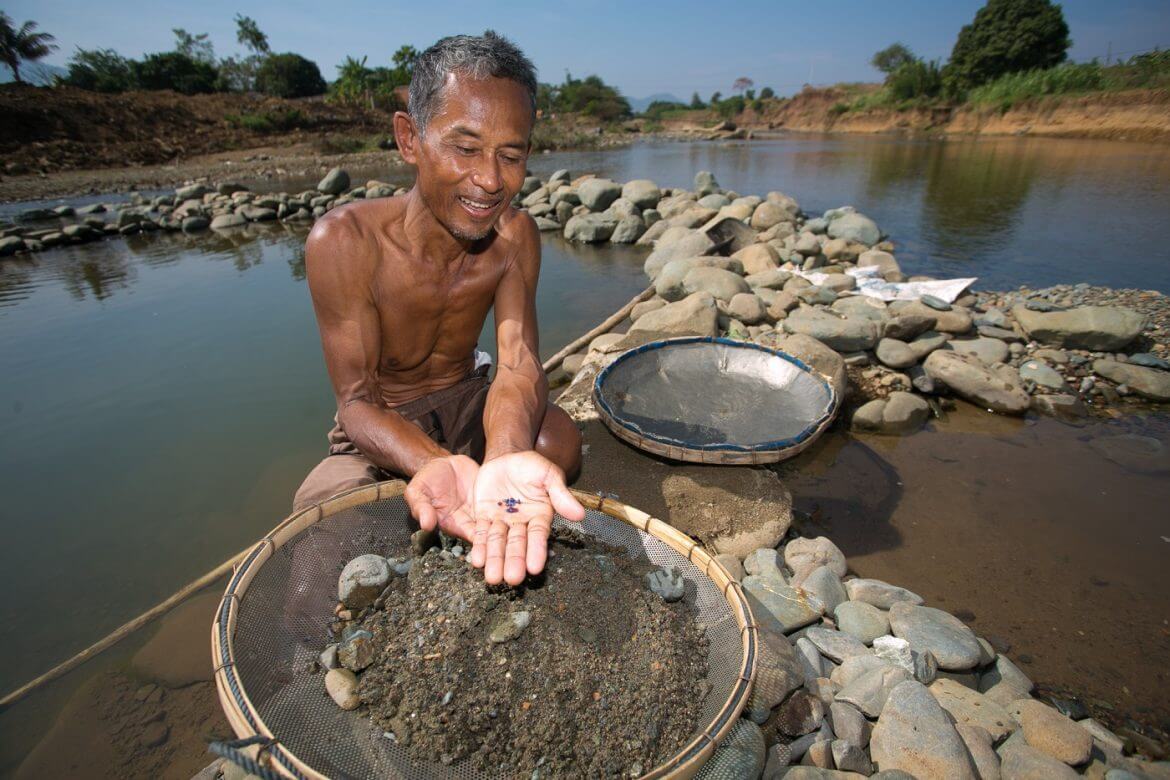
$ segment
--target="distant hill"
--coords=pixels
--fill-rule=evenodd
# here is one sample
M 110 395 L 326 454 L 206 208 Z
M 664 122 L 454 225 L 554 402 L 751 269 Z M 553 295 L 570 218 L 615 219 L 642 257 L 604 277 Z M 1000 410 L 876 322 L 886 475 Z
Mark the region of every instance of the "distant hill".
M 66 68 L 42 63 L 26 63 L 21 65 L 20 69 L 22 80 L 30 85 L 43 86 L 51 85 L 54 81 L 56 76 L 64 76 L 68 72 Z M 0 64 L 0 83 L 8 83 L 14 81 L 12 71 L 7 65 Z
M 653 101 L 666 101 L 682 103 L 687 102 L 670 93 L 658 93 L 644 98 L 627 98 L 628 101 L 634 113 L 641 113 L 645 111 Z

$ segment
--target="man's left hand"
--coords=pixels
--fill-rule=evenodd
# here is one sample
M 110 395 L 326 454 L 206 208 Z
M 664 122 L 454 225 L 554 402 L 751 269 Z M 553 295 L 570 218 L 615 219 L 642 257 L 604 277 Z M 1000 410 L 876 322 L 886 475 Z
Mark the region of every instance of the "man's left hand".
M 504 581 L 513 586 L 521 584 L 527 575 L 535 575 L 543 570 L 547 557 L 547 541 L 554 511 L 569 520 L 582 521 L 586 511 L 567 488 L 563 470 L 535 451 L 524 451 L 497 457 L 481 466 L 474 487 L 475 530 L 470 557 L 472 565 L 484 569 L 485 581 L 493 585 Z

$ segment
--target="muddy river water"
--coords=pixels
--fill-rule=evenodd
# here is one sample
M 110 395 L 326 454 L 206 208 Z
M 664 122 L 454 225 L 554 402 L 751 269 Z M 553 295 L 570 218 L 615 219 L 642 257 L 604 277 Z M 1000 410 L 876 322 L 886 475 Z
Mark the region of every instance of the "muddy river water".
M 253 541 L 287 514 L 292 492 L 322 453 L 333 407 L 303 275 L 304 228 L 268 226 L 236 237 L 145 235 L 56 250 L 0 264 L 0 527 L 0 689 L 9 690 L 81 649 Z M 1170 718 L 1170 472 L 1127 468 L 1103 457 L 1088 442 L 1097 437 L 1136 432 L 1170 444 L 1170 418 L 1158 414 L 1074 427 L 1050 420 L 1007 420 L 960 407 L 947 421 L 902 439 L 833 433 L 783 471 L 808 530 L 825 532 L 841 546 L 857 573 L 904 585 L 1008 644 L 1032 678 L 1165 728 Z M 854 203 L 892 236 L 903 269 L 942 276 L 979 276 L 982 289 L 1079 282 L 1170 291 L 1170 147 L 1045 139 L 948 140 L 794 136 L 756 143 L 660 143 L 613 151 L 540 155 L 530 165 L 541 176 L 561 167 L 624 179 L 647 177 L 665 186 L 689 186 L 696 170 L 712 170 L 723 186 L 751 195 L 778 189 L 793 195 L 808 212 Z M 640 248 L 576 248 L 546 234 L 539 304 L 542 353 L 549 355 L 644 287 Z M 101 687 L 99 675 L 128 666 L 144 636 L 0 715 L 0 774 L 42 775 L 60 767 L 64 721 L 79 729 L 112 694 Z M 209 690 L 171 696 L 187 726 L 173 725 L 166 761 L 125 766 L 125 775 L 187 776 L 208 760 L 199 742 L 223 729 Z M 173 646 L 205 653 L 211 598 L 164 623 Z M 76 774 L 98 774 L 99 762 L 74 762 Z M 480 345 L 492 348 L 489 325 Z

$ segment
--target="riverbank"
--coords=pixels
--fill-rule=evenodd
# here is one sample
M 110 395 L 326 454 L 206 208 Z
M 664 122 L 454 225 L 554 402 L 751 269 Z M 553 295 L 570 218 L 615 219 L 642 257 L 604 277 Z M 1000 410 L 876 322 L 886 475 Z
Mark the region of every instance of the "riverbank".
M 754 137 L 777 132 L 823 132 L 869 134 L 900 133 L 941 136 L 1024 136 L 1118 140 L 1170 143 L 1170 92 L 1159 88 L 1079 95 L 1064 95 L 1020 102 L 1005 111 L 996 106 L 953 105 L 890 107 L 867 107 L 858 99 L 877 91 L 880 85 L 852 85 L 821 88 L 808 88 L 789 99 L 764 101 L 759 110 L 750 107 L 732 120 L 733 128 L 713 130 L 722 120 L 711 111 L 675 112 L 654 125 L 663 132 L 686 138 L 711 138 Z

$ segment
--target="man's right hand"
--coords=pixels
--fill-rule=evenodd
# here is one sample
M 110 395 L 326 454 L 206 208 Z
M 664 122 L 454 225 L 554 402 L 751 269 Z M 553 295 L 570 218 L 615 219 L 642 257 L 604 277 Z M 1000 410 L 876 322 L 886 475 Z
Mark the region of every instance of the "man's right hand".
M 470 541 L 474 538 L 475 523 L 472 505 L 472 491 L 480 467 L 473 459 L 462 455 L 452 455 L 428 461 L 412 478 L 405 492 L 405 497 L 412 514 L 424 530 L 433 530 L 437 527 L 446 534 Z

